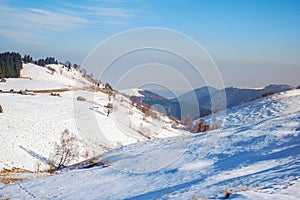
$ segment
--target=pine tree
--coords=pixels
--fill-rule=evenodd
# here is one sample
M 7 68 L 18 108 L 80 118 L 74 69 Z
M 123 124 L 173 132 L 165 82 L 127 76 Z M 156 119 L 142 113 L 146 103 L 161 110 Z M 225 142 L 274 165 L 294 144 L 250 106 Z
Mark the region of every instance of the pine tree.
M 1 53 L 0 56 L 0 78 L 16 78 L 20 76 L 20 71 L 22 67 L 22 58 L 20 54 L 19 53 L 11 52 L 13 53 L 7 52 L 5 53 Z

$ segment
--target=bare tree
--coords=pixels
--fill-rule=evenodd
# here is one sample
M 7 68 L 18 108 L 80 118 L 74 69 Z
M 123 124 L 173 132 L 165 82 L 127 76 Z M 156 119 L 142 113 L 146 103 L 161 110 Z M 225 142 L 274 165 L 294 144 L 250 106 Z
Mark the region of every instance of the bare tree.
M 54 156 L 49 155 L 52 157 L 51 162 L 52 160 L 52 165 L 59 169 L 60 168 L 62 168 L 69 164 L 75 159 L 79 156 L 79 147 L 80 141 L 78 137 L 74 135 L 71 134 L 68 129 L 67 129 L 62 132 L 60 140 L 60 144 L 56 143 L 55 146 Z
M 67 67 L 69 72 L 71 69 L 72 64 L 71 63 L 70 61 L 66 61 L 64 65 L 66 66 L 66 69 Z

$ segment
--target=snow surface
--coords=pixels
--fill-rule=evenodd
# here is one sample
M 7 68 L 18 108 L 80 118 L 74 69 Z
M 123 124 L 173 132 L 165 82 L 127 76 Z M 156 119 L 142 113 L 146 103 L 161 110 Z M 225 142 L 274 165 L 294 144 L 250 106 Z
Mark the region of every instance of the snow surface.
M 111 163 L 107 168 L 97 167 L 88 169 L 64 171 L 52 176 L 17 182 L 9 185 L 0 185 L 0 197 L 15 199 L 198 199 L 223 199 L 226 190 L 232 192 L 230 198 L 237 199 L 300 199 L 300 193 L 300 97 L 300 90 L 294 90 L 246 104 L 227 111 L 226 124 L 223 129 L 190 136 L 184 136 L 154 140 L 149 140 L 115 149 L 104 154 L 104 159 Z
M 107 118 L 107 109 L 104 107 L 110 102 L 107 95 L 101 92 L 94 92 L 77 89 L 76 91 L 61 92 L 59 96 L 51 96 L 49 93 L 32 95 L 22 95 L 10 93 L 0 93 L 0 104 L 4 111 L 0 116 L 0 170 L 4 168 L 9 169 L 16 167 L 32 171 L 41 170 L 49 168 L 49 160 L 50 154 L 54 152 L 54 144 L 59 142 L 61 133 L 66 129 L 80 138 L 80 148 L 81 156 L 74 163 L 103 153 L 108 150 L 118 147 L 146 140 L 185 135 L 189 134 L 188 132 L 176 130 L 171 127 L 172 121 L 166 116 L 159 114 L 160 119 L 145 118 L 144 114 L 131 105 L 129 99 L 120 94 L 116 94 L 112 101 L 114 108 L 112 113 Z M 62 75 L 55 73 L 52 75 L 48 73 L 48 69 L 30 64 L 25 64 L 21 72 L 23 76 L 31 77 L 34 80 L 14 79 L 9 79 L 5 86 L 0 83 L 0 89 L 9 88 L 20 89 L 24 89 L 24 82 L 32 83 L 32 87 L 25 87 L 29 89 L 56 89 L 64 86 L 85 82 L 80 74 L 77 74 L 78 79 L 71 80 L 67 77 L 72 73 L 79 73 L 77 72 L 69 72 L 65 67 Z M 52 65 L 50 66 L 58 70 L 63 67 L 59 65 Z M 78 96 L 84 97 L 86 101 L 77 101 Z

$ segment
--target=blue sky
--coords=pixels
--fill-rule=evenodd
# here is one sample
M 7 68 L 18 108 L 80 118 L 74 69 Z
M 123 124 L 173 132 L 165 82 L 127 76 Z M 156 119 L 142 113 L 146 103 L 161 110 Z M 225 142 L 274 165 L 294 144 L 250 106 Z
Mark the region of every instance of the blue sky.
M 30 54 L 35 58 L 54 56 L 63 61 L 69 60 L 80 64 L 89 52 L 98 44 L 110 36 L 129 29 L 145 27 L 159 27 L 171 29 L 181 32 L 193 38 L 207 50 L 219 68 L 226 86 L 253 87 L 260 87 L 272 83 L 284 83 L 295 86 L 300 84 L 300 1 L 296 0 L 199 0 L 192 1 L 176 0 L 147 1 L 139 0 L 132 1 L 114 0 L 90 0 L 82 1 L 74 0 L 70 1 L 52 0 L 45 1 L 27 0 L 1 0 L 0 5 L 0 51 L 17 51 L 23 54 Z

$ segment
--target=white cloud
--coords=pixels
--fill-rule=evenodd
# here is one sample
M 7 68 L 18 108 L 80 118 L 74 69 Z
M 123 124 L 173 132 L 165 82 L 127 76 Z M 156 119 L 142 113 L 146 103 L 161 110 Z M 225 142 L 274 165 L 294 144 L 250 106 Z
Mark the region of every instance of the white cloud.
M 30 7 L 26 8 L 19 8 L 11 6 L 2 2 L 0 5 L 0 35 L 9 38 L 20 41 L 27 41 L 39 39 L 46 37 L 56 32 L 65 32 L 80 28 L 84 26 L 97 23 L 102 24 L 122 25 L 127 24 L 124 19 L 134 16 L 129 10 L 121 8 L 97 6 L 87 6 L 61 5 L 56 9 L 50 9 L 34 8 Z
M 95 7 L 83 6 L 79 8 L 81 8 L 87 11 L 86 13 L 97 16 L 106 17 L 118 17 L 127 18 L 132 16 L 132 12 L 131 14 L 130 11 L 125 9 L 117 8 L 99 7 Z
M 40 38 L 42 36 L 39 34 L 47 33 L 47 31 L 61 32 L 68 31 L 81 26 L 84 24 L 89 23 L 89 21 L 78 14 L 74 12 L 49 10 L 33 8 L 27 8 L 23 9 L 19 8 L 14 8 L 10 6 L 4 5 L 0 5 L 0 23 L 1 35 L 9 38 L 13 38 L 17 40 L 27 40 Z

